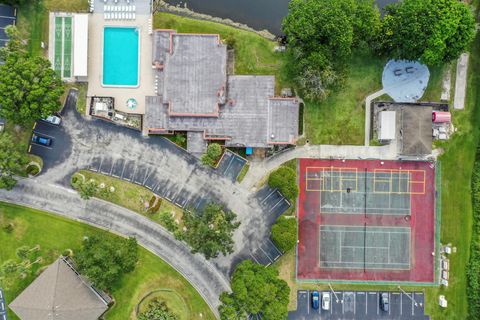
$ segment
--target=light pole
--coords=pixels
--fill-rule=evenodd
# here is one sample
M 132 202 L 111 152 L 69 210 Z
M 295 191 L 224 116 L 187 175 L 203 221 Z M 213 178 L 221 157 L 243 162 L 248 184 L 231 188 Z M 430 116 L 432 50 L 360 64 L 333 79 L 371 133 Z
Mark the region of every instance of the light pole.
M 343 300 L 339 300 L 338 296 L 337 295 L 332 287 L 330 283 L 328 283 L 328 285 L 334 295 L 336 299 L 336 303 L 340 303 L 339 302 L 343 303 Z
M 417 303 L 413 297 L 413 292 L 411 297 L 407 292 L 406 292 L 399 286 L 396 287 L 403 293 L 411 300 L 413 300 L 411 301 L 415 303 L 414 304 L 417 308 L 420 305 L 421 308 L 423 304 L 421 303 Z

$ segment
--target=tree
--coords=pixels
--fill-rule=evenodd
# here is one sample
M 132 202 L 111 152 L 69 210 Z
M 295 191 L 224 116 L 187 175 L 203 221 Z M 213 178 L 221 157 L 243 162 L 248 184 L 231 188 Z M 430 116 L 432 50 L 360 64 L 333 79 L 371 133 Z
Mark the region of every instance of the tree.
M 297 198 L 299 191 L 297 184 L 296 177 L 296 172 L 292 169 L 285 166 L 281 166 L 270 174 L 268 180 L 268 185 L 272 188 L 276 188 L 287 198 L 291 200 L 295 200 Z
M 88 277 L 92 281 L 94 285 L 103 290 L 110 290 L 117 281 L 121 278 L 123 274 L 132 272 L 138 260 L 138 250 L 136 238 L 130 238 L 126 239 L 104 235 L 92 235 L 87 237 L 83 240 L 82 247 L 76 255 L 75 260 L 81 273 Z
M 379 37 L 380 52 L 394 58 L 412 60 L 419 60 L 429 65 L 438 65 L 458 58 L 461 53 L 467 49 L 474 37 L 475 31 L 475 20 L 469 7 L 461 1 L 455 0 L 406 0 L 388 5 L 385 9 L 386 13 L 382 22 L 381 33 Z
M 96 184 L 94 180 L 91 179 L 91 180 L 79 183 L 79 188 L 78 190 L 81 198 L 85 200 L 89 199 L 97 193 L 98 189 Z
M 23 149 L 25 146 L 17 143 L 13 137 L 5 132 L 0 134 L 0 188 L 10 190 L 16 185 L 17 181 L 15 178 L 15 174 L 22 174 L 28 161 L 28 158 Z
M 272 227 L 271 235 L 272 239 L 282 252 L 286 252 L 294 248 L 297 241 L 297 223 L 295 218 L 287 218 L 283 216 L 280 216 Z
M 60 98 L 64 91 L 62 82 L 58 75 L 51 68 L 50 62 L 45 58 L 41 56 L 30 56 L 25 45 L 21 40 L 17 29 L 13 26 L 8 26 L 5 30 L 10 39 L 6 47 L 0 49 L 0 58 L 4 59 L 5 64 L 0 66 L 0 99 L 2 107 L 0 110 L 0 116 L 10 120 L 17 124 L 25 125 L 36 119 L 44 118 L 56 112 L 60 109 Z
M 249 314 L 256 314 L 261 313 L 262 319 L 269 320 L 286 319 L 288 312 L 287 308 L 290 290 L 286 282 L 278 278 L 278 271 L 273 268 L 266 268 L 262 265 L 254 263 L 247 259 L 238 265 L 233 275 L 231 282 L 232 293 L 223 292 L 219 299 L 223 303 L 219 308 L 220 315 L 222 320 L 246 319 Z
M 138 320 L 179 320 L 178 316 L 169 310 L 165 302 L 161 301 L 157 299 L 153 299 L 148 305 L 146 311 L 142 313 L 138 316 Z
M 201 160 L 204 165 L 207 165 L 214 166 L 217 162 L 222 154 L 222 148 L 219 144 L 215 143 L 212 143 L 208 145 L 206 152 L 202 155 Z
M 181 237 L 192 247 L 192 253 L 200 252 L 208 259 L 217 257 L 220 252 L 225 255 L 233 252 L 233 233 L 241 223 L 236 222 L 236 214 L 224 208 L 222 205 L 214 203 L 208 203 L 201 212 L 193 212 L 185 210 L 183 214 L 183 220 L 186 230 Z
M 353 48 L 367 45 L 371 43 L 375 37 L 380 25 L 379 12 L 373 0 L 292 0 L 289 4 L 289 13 L 283 22 L 282 28 L 287 38 L 289 63 L 289 69 L 305 98 L 312 99 L 325 98 L 331 90 L 341 84 L 345 75 L 346 62 L 350 56 Z

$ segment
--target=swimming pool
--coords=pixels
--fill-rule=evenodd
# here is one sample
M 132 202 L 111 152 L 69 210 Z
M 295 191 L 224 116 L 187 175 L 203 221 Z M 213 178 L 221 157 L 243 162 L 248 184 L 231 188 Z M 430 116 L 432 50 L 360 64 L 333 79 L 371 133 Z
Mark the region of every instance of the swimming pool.
M 106 86 L 121 87 L 137 87 L 139 84 L 139 34 L 137 28 L 127 27 L 104 27 L 104 34 L 103 63 L 103 74 L 102 85 Z

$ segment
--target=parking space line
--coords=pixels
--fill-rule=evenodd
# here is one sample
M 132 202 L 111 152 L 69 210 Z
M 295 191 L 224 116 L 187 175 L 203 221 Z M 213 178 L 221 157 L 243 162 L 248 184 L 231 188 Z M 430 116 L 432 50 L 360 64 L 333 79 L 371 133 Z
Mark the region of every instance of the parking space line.
M 412 291 L 412 295 L 411 304 L 412 312 L 411 312 L 413 317 L 414 313 L 414 294 Z
M 389 300 L 387 301 L 391 302 L 392 301 L 391 298 L 391 294 L 392 293 L 388 292 L 388 298 Z M 391 307 L 387 309 L 389 309 L 388 313 L 389 311 L 389 316 L 391 314 L 391 310 L 392 308 Z
M 52 136 L 44 133 L 42 132 L 34 131 L 34 133 L 44 136 L 51 138 L 53 140 L 55 140 L 55 137 Z
M 261 247 L 260 245 L 259 249 L 266 255 L 264 256 L 268 256 L 267 257 L 270 261 L 271 264 L 273 261 L 270 257 Z
M 278 190 L 275 189 L 274 190 L 270 192 L 267 196 L 268 197 L 265 197 L 263 201 L 262 200 L 261 204 L 264 204 L 270 196 L 274 193 L 276 193 L 274 192 Z
M 31 145 L 35 145 L 41 147 L 46 148 L 51 150 L 53 148 L 51 147 L 50 147 L 43 145 L 32 142 L 31 141 Z
M 254 259 L 256 263 L 260 264 L 257 259 L 252 255 L 254 254 L 250 254 L 250 256 Z
M 376 306 L 377 311 L 377 315 L 379 315 L 379 293 L 377 290 L 376 295 L 376 299 L 377 297 L 376 301 L 378 302 L 376 304 L 377 308 Z
M 404 314 L 403 313 L 403 294 L 400 294 L 400 315 Z
M 354 316 L 356 313 L 356 295 L 354 292 L 353 297 L 354 295 Z
M 311 291 L 307 290 L 307 314 L 310 314 L 310 292 Z
M 369 314 L 368 313 L 368 296 L 369 295 L 365 294 L 365 315 Z
M 119 176 L 123 179 L 124 172 L 125 168 L 127 162 L 125 160 L 123 163 L 122 173 L 121 171 L 121 176 Z
M 149 176 L 151 174 L 150 169 L 148 166 L 147 169 L 145 173 L 144 179 L 143 180 L 142 185 L 145 185 L 145 183 Z
M 344 296 L 344 292 L 342 292 L 342 302 L 343 300 L 342 307 L 342 314 L 344 314 L 344 308 L 345 302 L 344 304 L 345 301 Z
M 115 160 L 113 161 L 112 162 L 112 163 L 109 175 L 112 176 L 113 169 L 115 165 L 115 163 L 119 160 Z
M 269 213 L 272 213 L 277 206 L 281 203 L 283 202 L 284 198 L 282 197 L 283 198 L 279 200 L 274 206 L 270 208 Z
M 277 247 L 269 237 L 268 240 L 272 245 L 278 253 L 280 257 L 283 253 L 277 248 Z

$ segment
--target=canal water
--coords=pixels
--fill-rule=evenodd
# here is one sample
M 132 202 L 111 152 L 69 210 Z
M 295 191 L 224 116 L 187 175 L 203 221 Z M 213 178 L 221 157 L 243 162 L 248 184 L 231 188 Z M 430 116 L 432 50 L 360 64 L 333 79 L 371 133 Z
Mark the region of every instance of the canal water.
M 199 13 L 202 13 L 221 18 L 228 18 L 236 22 L 245 24 L 257 30 L 261 30 L 266 29 L 277 35 L 281 34 L 281 23 L 283 18 L 288 12 L 288 6 L 289 0 L 165 0 L 168 4 L 184 6 L 186 4 L 187 8 Z M 383 8 L 387 4 L 397 0 L 376 0 L 379 8 Z

